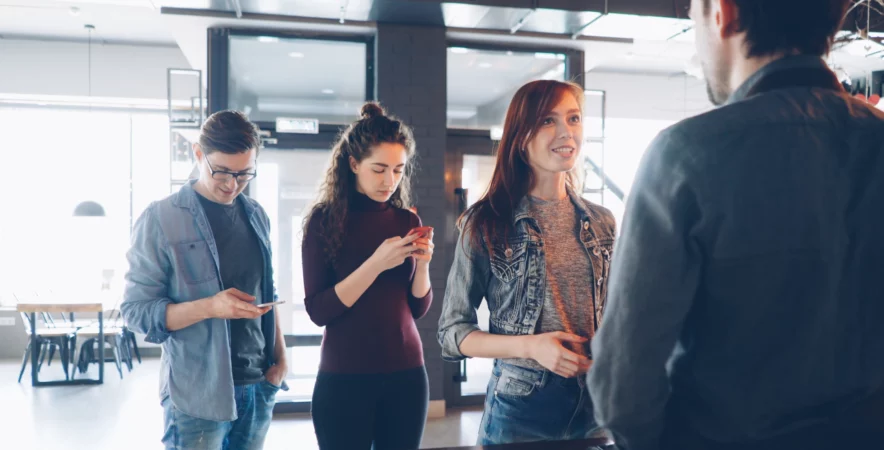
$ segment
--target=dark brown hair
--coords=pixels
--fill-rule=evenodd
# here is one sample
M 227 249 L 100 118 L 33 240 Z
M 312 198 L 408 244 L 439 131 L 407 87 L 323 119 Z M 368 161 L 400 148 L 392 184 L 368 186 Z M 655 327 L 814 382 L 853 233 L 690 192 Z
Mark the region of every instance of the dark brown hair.
M 215 113 L 208 117 L 202 126 L 199 138 L 199 143 L 204 154 L 219 152 L 227 154 L 235 154 L 244 153 L 252 149 L 259 151 L 261 143 L 258 127 L 250 121 L 246 115 L 241 112 L 232 110 L 223 110 Z
M 307 230 L 312 220 L 319 220 L 318 228 L 324 241 L 328 261 L 334 261 L 340 249 L 348 212 L 348 206 L 352 196 L 356 193 L 356 175 L 352 172 L 350 162 L 351 157 L 360 162 L 371 155 L 374 147 L 382 143 L 401 144 L 406 150 L 408 160 L 401 181 L 389 201 L 393 207 L 406 208 L 410 206 L 411 193 L 410 178 L 414 168 L 411 162 L 415 153 L 415 143 L 411 129 L 393 116 L 388 116 L 380 105 L 374 102 L 368 102 L 361 109 L 361 118 L 342 131 L 336 144 L 332 149 L 331 162 L 320 190 L 320 194 L 316 203 L 305 218 L 303 225 L 304 238 L 307 236 Z
M 756 57 L 797 52 L 801 54 L 823 56 L 830 51 L 836 33 L 841 28 L 850 0 L 726 0 L 733 2 L 738 12 L 738 32 L 746 32 L 748 57 Z M 705 14 L 710 13 L 710 0 L 705 0 Z
M 522 86 L 513 97 L 507 111 L 502 135 L 497 152 L 494 172 L 487 192 L 461 216 L 458 224 L 472 236 L 469 245 L 476 247 L 487 244 L 488 248 L 498 243 L 505 243 L 506 238 L 513 233 L 513 216 L 515 208 L 534 186 L 535 176 L 528 162 L 527 147 L 546 118 L 565 95 L 572 95 L 583 112 L 584 90 L 576 84 L 551 80 L 537 80 Z M 567 184 L 573 190 L 578 190 L 579 181 L 573 171 L 567 174 Z

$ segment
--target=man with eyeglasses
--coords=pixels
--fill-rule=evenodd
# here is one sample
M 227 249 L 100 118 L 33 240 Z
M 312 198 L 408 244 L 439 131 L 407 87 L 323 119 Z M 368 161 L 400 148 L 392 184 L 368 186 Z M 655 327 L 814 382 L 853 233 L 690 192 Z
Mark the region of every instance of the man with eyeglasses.
M 163 345 L 160 375 L 160 395 L 165 417 L 162 441 L 166 449 L 261 449 L 269 426 L 276 393 L 283 387 L 287 369 L 284 340 L 273 308 L 258 305 L 275 301 L 269 237 L 271 225 L 261 205 L 241 193 L 256 174 L 256 162 L 260 145 L 258 130 L 241 112 L 223 111 L 211 115 L 202 127 L 199 142 L 192 147 L 198 163 L 198 179 L 189 181 L 176 193 L 149 206 L 133 228 L 125 292 L 121 310 L 130 327 L 146 335 L 146 341 Z

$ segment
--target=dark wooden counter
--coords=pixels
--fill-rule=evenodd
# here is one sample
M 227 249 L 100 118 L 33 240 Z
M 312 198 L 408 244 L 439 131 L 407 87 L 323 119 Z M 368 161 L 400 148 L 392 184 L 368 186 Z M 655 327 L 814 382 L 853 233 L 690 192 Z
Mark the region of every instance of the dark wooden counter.
M 485 446 L 459 447 L 449 447 L 434 449 L 435 450 L 587 450 L 597 446 L 605 449 L 614 447 L 602 447 L 610 444 L 610 441 L 603 439 L 586 439 L 588 440 L 564 441 L 527 443 Z

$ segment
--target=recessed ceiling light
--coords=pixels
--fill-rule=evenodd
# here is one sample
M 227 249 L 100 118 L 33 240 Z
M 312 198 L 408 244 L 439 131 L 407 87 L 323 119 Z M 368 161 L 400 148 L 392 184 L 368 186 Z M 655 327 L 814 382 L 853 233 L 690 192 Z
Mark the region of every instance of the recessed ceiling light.
M 303 53 L 299 52 L 292 52 L 288 54 L 288 55 L 293 58 L 303 58 L 305 55 Z
M 514 53 L 512 51 L 508 51 L 506 52 L 507 56 L 513 56 Z
M 558 54 L 552 53 L 538 52 L 534 54 L 535 58 L 540 59 L 560 59 Z
M 244 75 L 242 79 L 247 82 L 251 80 L 251 77 L 248 75 Z
M 478 67 L 485 69 L 493 67 L 492 66 L 492 64 L 487 62 L 483 62 L 478 64 Z
M 331 95 L 329 94 L 334 94 L 334 90 L 330 89 L 323 89 L 321 92 L 324 94 Z
M 268 36 L 260 36 L 257 38 L 259 42 L 268 43 L 274 43 L 279 42 L 279 38 L 278 37 Z
M 69 13 L 70 15 L 75 17 L 80 15 L 80 8 L 76 7 L 77 6 L 73 6 L 69 8 Z
M 462 54 L 469 53 L 470 51 L 469 49 L 461 47 L 452 47 L 448 49 L 453 53 Z

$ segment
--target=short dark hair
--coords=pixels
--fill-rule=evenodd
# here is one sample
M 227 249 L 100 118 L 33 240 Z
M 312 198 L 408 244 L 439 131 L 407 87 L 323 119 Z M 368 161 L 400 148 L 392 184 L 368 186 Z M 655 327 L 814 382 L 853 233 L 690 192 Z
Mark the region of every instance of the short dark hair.
M 756 57 L 795 52 L 802 54 L 824 56 L 830 51 L 836 34 L 842 25 L 850 0 L 726 0 L 733 2 L 737 8 L 739 17 L 739 31 L 745 31 L 747 36 L 748 57 Z M 709 10 L 710 0 L 705 0 L 706 14 Z
M 201 128 L 199 142 L 204 154 L 219 152 L 230 154 L 244 153 L 252 149 L 259 150 L 261 142 L 258 127 L 248 119 L 246 115 L 241 112 L 232 110 L 223 110 L 215 113 L 208 117 Z

